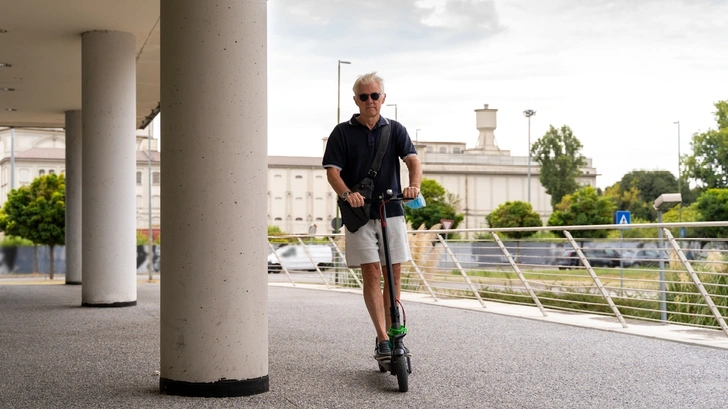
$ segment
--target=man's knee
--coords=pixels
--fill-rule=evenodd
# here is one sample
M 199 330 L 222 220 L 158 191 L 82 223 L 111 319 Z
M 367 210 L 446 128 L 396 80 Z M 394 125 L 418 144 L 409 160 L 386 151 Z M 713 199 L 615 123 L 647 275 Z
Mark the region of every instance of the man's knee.
M 362 275 L 365 280 L 372 279 L 377 280 L 381 277 L 382 271 L 378 263 L 365 263 L 360 266 L 362 271 Z

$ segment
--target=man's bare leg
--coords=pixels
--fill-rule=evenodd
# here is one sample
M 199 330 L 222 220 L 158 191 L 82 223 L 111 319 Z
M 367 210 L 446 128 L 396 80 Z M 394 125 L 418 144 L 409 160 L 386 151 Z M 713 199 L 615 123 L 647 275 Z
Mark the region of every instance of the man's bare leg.
M 387 328 L 385 318 L 386 317 L 380 284 L 380 279 L 382 270 L 378 262 L 361 264 L 363 283 L 363 292 L 365 304 L 376 331 L 378 341 L 381 342 L 388 339 Z

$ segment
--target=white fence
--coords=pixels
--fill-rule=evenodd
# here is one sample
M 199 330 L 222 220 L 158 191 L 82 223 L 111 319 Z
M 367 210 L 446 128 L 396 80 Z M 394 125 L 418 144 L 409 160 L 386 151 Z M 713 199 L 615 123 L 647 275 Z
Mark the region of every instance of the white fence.
M 626 318 L 687 325 L 722 330 L 728 337 L 728 239 L 715 238 L 687 239 L 675 238 L 670 231 L 684 227 L 728 227 L 728 222 L 701 222 L 630 225 L 571 226 L 564 228 L 429 230 L 409 231 L 409 240 L 413 256 L 413 261 L 402 265 L 402 291 L 427 293 L 434 298 L 455 297 L 476 299 L 485 307 L 484 301 L 500 302 L 536 306 L 545 316 L 548 309 L 583 312 L 615 317 L 626 327 Z M 332 235 L 268 237 L 272 250 L 283 241 L 298 243 L 329 243 L 335 256 L 333 266 L 320 266 L 314 271 L 293 271 L 283 267 L 278 275 L 270 275 L 269 280 L 322 284 L 328 287 L 361 287 L 360 272 L 346 267 L 344 238 L 340 235 Z M 657 229 L 664 238 L 620 239 L 578 239 L 581 230 L 615 230 L 630 228 Z M 549 230 L 562 235 L 564 239 L 506 239 L 518 232 Z

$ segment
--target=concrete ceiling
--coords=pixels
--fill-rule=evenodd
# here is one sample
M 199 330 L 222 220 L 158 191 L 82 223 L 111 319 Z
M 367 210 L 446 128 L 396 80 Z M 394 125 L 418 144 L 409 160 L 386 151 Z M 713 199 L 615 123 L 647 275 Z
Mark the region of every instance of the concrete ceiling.
M 0 67 L 0 89 L 11 88 L 15 91 L 0 90 L 0 126 L 11 127 L 64 127 L 64 111 L 81 109 L 81 34 L 87 31 L 98 30 L 123 31 L 136 35 L 137 75 L 137 127 L 145 126 L 147 118 L 157 108 L 160 97 L 160 43 L 159 0 L 0 0 L 0 63 L 11 64 L 11 67 Z M 7 111 L 12 108 L 18 111 Z

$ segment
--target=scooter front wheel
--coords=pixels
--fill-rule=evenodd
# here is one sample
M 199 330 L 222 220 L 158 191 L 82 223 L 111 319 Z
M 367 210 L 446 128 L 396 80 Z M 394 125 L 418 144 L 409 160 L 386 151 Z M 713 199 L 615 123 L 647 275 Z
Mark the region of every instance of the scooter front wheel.
M 399 388 L 399 392 L 408 392 L 408 376 L 409 374 L 407 362 L 407 357 L 402 356 L 392 363 L 394 370 L 395 370 Z

